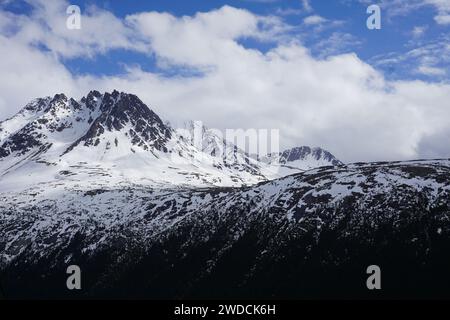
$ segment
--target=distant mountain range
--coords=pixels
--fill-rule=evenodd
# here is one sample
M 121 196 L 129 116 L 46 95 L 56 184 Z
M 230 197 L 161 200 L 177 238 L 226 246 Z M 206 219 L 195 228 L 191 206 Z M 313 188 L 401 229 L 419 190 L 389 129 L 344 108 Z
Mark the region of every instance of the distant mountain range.
M 0 284 L 6 297 L 44 298 L 49 297 L 79 298 L 118 297 L 158 298 L 359 298 L 381 297 L 366 288 L 366 266 L 378 264 L 383 272 L 383 297 L 450 297 L 449 259 L 450 239 L 450 160 L 343 164 L 330 153 L 320 148 L 300 147 L 256 159 L 202 125 L 200 144 L 192 138 L 195 123 L 189 123 L 184 130 L 175 130 L 165 123 L 134 95 L 119 92 L 103 93 L 93 91 L 79 101 L 60 95 L 34 100 L 16 115 L 0 124 Z M 82 291 L 68 291 L 65 285 L 67 265 L 77 264 L 83 271 Z
M 0 124 L 0 173 L 4 182 L 14 180 L 16 175 L 27 175 L 36 182 L 58 179 L 62 176 L 70 176 L 72 180 L 79 178 L 84 181 L 87 176 L 95 176 L 100 171 L 109 177 L 109 181 L 124 179 L 138 183 L 162 183 L 211 186 L 233 186 L 248 185 L 325 165 L 338 165 L 343 164 L 330 153 L 319 148 L 312 149 L 307 147 L 295 148 L 272 157 L 269 163 L 255 160 L 233 144 L 214 134 L 208 128 L 201 128 L 202 136 L 202 147 L 197 149 L 191 136 L 187 138 L 166 124 L 136 96 L 116 91 L 102 94 L 94 90 L 85 97 L 78 101 L 61 94 L 32 101 L 15 116 Z M 218 154 L 219 147 L 226 151 Z

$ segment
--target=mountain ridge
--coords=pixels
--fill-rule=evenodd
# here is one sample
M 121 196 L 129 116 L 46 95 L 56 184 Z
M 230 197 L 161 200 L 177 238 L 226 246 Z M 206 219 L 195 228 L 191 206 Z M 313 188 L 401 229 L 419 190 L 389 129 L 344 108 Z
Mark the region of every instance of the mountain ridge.
M 442 160 L 351 164 L 338 167 L 322 167 L 251 186 L 231 188 L 212 187 L 206 188 L 155 188 L 147 186 L 125 185 L 106 186 L 100 183 L 84 186 L 52 182 L 18 192 L 2 193 L 4 200 L 0 202 L 0 266 L 3 286 L 11 297 L 118 298 L 122 297 L 179 299 L 186 298 L 351 298 L 372 297 L 365 287 L 367 265 L 379 264 L 383 271 L 383 297 L 448 297 L 448 253 L 450 240 L 450 159 Z M 80 293 L 67 291 L 61 279 L 68 264 L 79 265 L 88 279 Z
M 116 92 L 104 94 L 93 91 L 79 101 L 60 95 L 31 102 L 11 120 L 0 123 L 2 137 L 0 151 L 0 283 L 7 296 L 13 298 L 147 298 L 163 299 L 204 298 L 373 298 L 365 286 L 367 266 L 377 264 L 383 269 L 383 297 L 449 297 L 450 203 L 450 159 L 344 164 L 320 148 L 300 147 L 269 155 L 266 163 L 254 159 L 207 128 L 202 127 L 198 146 L 189 131 L 181 133 L 167 125 L 137 98 Z M 77 293 L 66 289 L 67 265 L 79 265 L 83 275 L 83 290 Z M 228 145 L 225 156 L 217 153 Z
M 149 181 L 184 184 L 236 186 L 255 183 L 276 178 L 322 165 L 341 164 L 337 162 L 333 162 L 335 158 L 309 160 L 308 166 L 290 166 L 285 164 L 263 163 L 253 158 L 233 144 L 213 134 L 205 126 L 201 138 L 207 144 L 203 147 L 197 147 L 191 137 L 185 136 L 168 125 L 135 95 L 117 91 L 102 93 L 94 90 L 78 101 L 63 94 L 57 94 L 53 97 L 38 98 L 28 104 L 14 116 L 0 123 L 0 175 L 12 175 L 17 170 L 28 166 L 37 171 L 36 163 L 44 164 L 48 167 L 60 167 L 58 172 L 69 171 L 76 174 L 75 168 L 83 168 L 90 164 L 97 167 L 105 167 L 109 173 L 117 177 L 128 176 L 131 180 L 138 172 L 131 173 L 136 167 L 149 168 L 142 170 L 141 175 Z M 180 169 L 178 173 L 171 173 L 172 177 L 163 177 L 171 167 Z M 59 174 L 49 169 L 49 177 Z M 218 152 L 222 146 L 226 151 L 223 155 Z M 40 182 L 47 177 L 36 177 Z M 84 172 L 93 171 L 85 167 Z M 159 170 L 159 175 L 155 174 L 155 169 Z M 329 155 L 324 150 L 323 155 Z

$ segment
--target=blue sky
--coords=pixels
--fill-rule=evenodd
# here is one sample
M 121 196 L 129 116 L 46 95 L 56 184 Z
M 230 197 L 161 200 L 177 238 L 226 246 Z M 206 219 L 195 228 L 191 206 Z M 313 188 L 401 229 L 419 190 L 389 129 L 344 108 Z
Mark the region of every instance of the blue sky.
M 231 128 L 280 129 L 282 148 L 304 145 L 319 146 L 329 150 L 343 161 L 363 161 L 450 157 L 450 34 L 450 0 L 244 0 L 136 1 L 0 0 L 0 121 L 14 114 L 33 98 L 61 93 L 79 99 L 91 90 L 110 91 L 115 89 L 136 94 L 165 120 L 178 128 L 187 120 L 200 120 L 209 127 L 223 130 Z M 366 25 L 368 5 L 377 4 L 381 7 L 381 30 L 369 30 Z M 66 27 L 69 5 L 78 5 L 81 10 L 81 28 L 74 30 Z
M 439 52 L 435 52 L 434 60 L 423 72 L 417 71 L 417 64 L 421 62 L 421 56 L 407 57 L 403 61 L 386 63 L 385 60 L 393 56 L 406 55 L 413 50 L 434 43 L 448 42 L 450 24 L 438 24 L 434 19 L 439 9 L 436 5 L 417 5 L 409 9 L 399 10 L 399 1 L 391 5 L 386 5 L 377 1 L 351 0 L 311 0 L 306 2 L 301 0 L 235 0 L 223 1 L 215 0 L 163 1 L 159 0 L 145 1 L 140 0 L 122 1 L 89 1 L 74 0 L 69 3 L 80 6 L 82 12 L 93 6 L 110 11 L 116 16 L 124 18 L 128 15 L 148 11 L 167 12 L 178 17 L 194 15 L 198 12 L 206 12 L 220 8 L 226 5 L 246 9 L 256 14 L 277 16 L 294 29 L 290 33 L 291 39 L 299 39 L 316 56 L 320 58 L 333 54 L 355 52 L 360 58 L 383 71 L 388 79 L 421 79 L 431 81 L 448 81 L 450 61 L 447 53 L 443 58 Z M 65 65 L 74 73 L 91 73 L 101 75 L 110 75 L 124 73 L 124 65 L 140 65 L 144 70 L 166 72 L 170 76 L 178 73 L 173 70 L 159 70 L 152 55 L 119 49 L 109 51 L 108 53 L 87 58 L 79 57 L 64 60 Z M 380 4 L 382 8 L 382 30 L 369 30 L 366 26 L 367 15 L 366 10 L 369 4 Z M 6 1 L 2 9 L 20 14 L 30 14 L 33 6 L 25 1 Z M 243 45 L 265 51 L 274 47 L 276 43 L 253 41 L 249 39 L 239 39 Z M 327 20 L 321 28 L 308 28 L 303 25 L 304 18 L 317 15 Z M 419 1 L 406 1 L 402 3 L 406 7 L 409 2 L 417 4 Z M 333 46 L 326 42 L 334 39 Z M 181 68 L 179 72 L 183 74 L 187 71 Z M 434 72 L 434 68 L 442 70 Z

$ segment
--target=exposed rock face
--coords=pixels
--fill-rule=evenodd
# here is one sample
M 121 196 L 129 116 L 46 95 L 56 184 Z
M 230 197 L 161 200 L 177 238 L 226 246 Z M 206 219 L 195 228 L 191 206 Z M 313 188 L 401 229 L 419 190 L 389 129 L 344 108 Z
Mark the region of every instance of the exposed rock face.
M 306 146 L 301 146 L 303 147 L 298 147 L 286 150 L 280 154 L 279 162 L 283 164 L 287 164 L 294 161 L 303 160 L 310 158 L 314 159 L 318 161 L 323 160 L 327 162 L 331 165 L 335 165 L 336 166 L 344 164 L 337 159 L 329 152 L 320 148 L 313 148 Z
M 125 94 L 114 91 L 112 94 L 106 93 L 102 96 L 97 92 L 91 92 L 87 97 L 86 101 L 90 101 L 89 105 L 95 110 L 94 103 L 95 99 L 102 99 L 99 105 L 100 115 L 93 122 L 87 133 L 70 146 L 67 152 L 69 152 L 75 147 L 80 144 L 87 146 L 97 146 L 100 142 L 100 137 L 106 130 L 111 131 L 120 131 L 128 127 L 128 131 L 132 144 L 142 148 L 147 151 L 151 147 L 159 151 L 168 152 L 166 144 L 172 137 L 172 130 L 163 124 L 162 120 L 152 111 L 135 95 Z

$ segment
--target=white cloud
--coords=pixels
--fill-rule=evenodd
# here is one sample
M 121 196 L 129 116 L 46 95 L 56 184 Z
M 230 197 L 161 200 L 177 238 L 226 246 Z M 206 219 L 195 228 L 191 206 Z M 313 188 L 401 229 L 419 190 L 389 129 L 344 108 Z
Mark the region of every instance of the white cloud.
M 305 25 L 316 25 L 324 23 L 328 20 L 318 15 L 312 15 L 307 17 L 303 20 Z
M 413 37 L 417 38 L 422 37 L 425 33 L 427 29 L 427 26 L 415 26 L 412 31 L 412 33 Z
M 27 44 L 41 45 L 48 48 L 55 54 L 62 57 L 69 58 L 83 56 L 93 56 L 97 54 L 120 48 L 144 51 L 146 47 L 143 43 L 136 38 L 133 30 L 126 26 L 126 21 L 122 21 L 109 12 L 92 6 L 88 7 L 86 11 L 82 13 L 82 28 L 79 30 L 71 30 L 66 27 L 66 21 L 68 17 L 66 10 L 70 3 L 64 0 L 51 1 L 39 0 L 26 0 L 34 9 L 31 16 L 15 16 L 13 23 L 18 31 L 14 35 L 15 40 Z
M 342 53 L 346 53 L 351 52 L 356 47 L 361 46 L 362 42 L 352 35 L 348 33 L 338 32 L 333 32 L 330 36 L 324 39 L 317 42 L 314 46 L 315 51 L 317 51 L 320 57 L 325 57 Z
M 127 21 L 149 41 L 152 50 L 161 57 L 170 60 L 174 63 L 192 65 L 211 65 L 223 62 L 235 55 L 254 55 L 258 53 L 243 49 L 236 40 L 252 37 L 264 41 L 274 40 L 278 33 L 285 30 L 280 20 L 274 17 L 259 17 L 245 10 L 225 6 L 220 9 L 205 13 L 198 13 L 192 17 L 177 18 L 167 13 L 150 12 L 138 14 L 127 17 Z
M 426 76 L 435 81 L 442 81 L 444 76 L 448 75 L 448 68 L 450 65 L 450 41 L 448 36 L 444 35 L 432 40 L 427 40 L 426 37 L 416 38 L 408 44 L 414 48 L 406 52 L 392 52 L 378 56 L 373 58 L 373 63 L 374 65 L 397 70 L 397 72 L 414 76 L 418 74 Z
M 310 0 L 301 0 L 303 8 L 306 12 L 310 12 L 314 10 L 313 9 L 309 1 Z
M 378 2 L 383 8 L 387 10 L 388 16 L 406 15 L 415 10 L 421 9 L 426 6 L 434 7 L 438 14 L 434 17 L 435 22 L 443 25 L 450 24 L 450 1 L 446 0 L 382 0 Z M 370 4 L 373 2 L 370 0 L 358 0 L 362 3 L 366 4 Z
M 442 15 L 438 15 L 435 17 L 435 21 L 439 24 L 444 25 L 450 24 L 450 14 L 440 14 Z
M 14 40 L 0 35 L 0 71 L 2 75 L 0 82 L 0 115 L 1 120 L 14 114 L 20 108 L 32 98 L 47 95 L 57 90 L 61 92 L 75 93 L 73 79 L 72 75 L 60 63 L 52 54 L 39 51 Z
M 445 25 L 450 24 L 450 1 L 446 0 L 425 0 L 426 4 L 434 5 L 438 11 L 438 15 L 436 16 L 435 17 L 435 21 L 439 24 Z
M 307 49 L 297 42 L 280 42 L 266 53 L 244 47 L 239 40 L 247 36 L 268 42 L 272 35 L 279 35 L 286 27 L 272 17 L 261 17 L 245 10 L 225 7 L 220 9 L 185 17 L 176 17 L 167 13 L 142 13 L 128 17 L 124 20 L 112 16 L 120 31 L 113 44 L 139 51 L 145 47 L 157 56 L 160 62 L 168 62 L 170 67 L 187 65 L 205 71 L 201 77 L 167 77 L 142 70 L 138 67 L 129 68 L 126 74 L 119 76 L 73 75 L 64 66 L 59 57 L 70 55 L 59 42 L 64 41 L 74 46 L 78 55 L 93 54 L 114 48 L 107 44 L 96 48 L 90 41 L 75 37 L 73 41 L 63 30 L 52 35 L 40 27 L 31 34 L 26 34 L 35 22 L 25 17 L 11 17 L 8 22 L 20 31 L 11 35 L 3 26 L 0 41 L 0 98 L 0 110 L 2 118 L 15 112 L 32 98 L 63 92 L 79 98 L 91 89 L 108 90 L 116 89 L 137 94 L 152 108 L 164 118 L 177 123 L 187 119 L 200 120 L 213 128 L 280 128 L 283 147 L 307 144 L 321 146 L 329 149 L 345 161 L 417 158 L 426 150 L 429 137 L 442 137 L 450 125 L 450 88 L 448 84 L 428 83 L 421 81 L 405 81 L 389 82 L 378 72 L 354 54 L 333 55 L 323 59 L 314 58 Z M 31 46 L 34 35 L 47 44 L 50 51 L 41 51 Z M 443 150 L 438 156 L 449 156 L 442 141 L 433 141 L 433 150 Z M 92 25 L 97 25 L 108 12 L 90 15 Z M 104 30 L 99 30 L 92 37 L 100 37 Z
M 430 76 L 442 76 L 446 75 L 446 70 L 440 68 L 424 65 L 422 65 L 418 67 L 417 71 L 422 74 Z
M 284 16 L 290 16 L 301 15 L 303 12 L 303 10 L 294 8 L 277 8 L 276 13 L 277 15 Z

